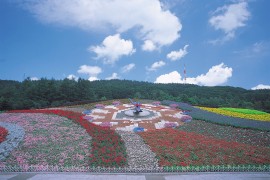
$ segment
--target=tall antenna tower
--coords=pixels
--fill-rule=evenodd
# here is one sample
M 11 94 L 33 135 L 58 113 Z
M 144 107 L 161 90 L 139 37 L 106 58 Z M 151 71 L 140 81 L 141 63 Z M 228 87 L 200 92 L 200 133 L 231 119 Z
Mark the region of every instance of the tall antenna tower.
M 184 84 L 186 84 L 186 65 L 184 63 Z

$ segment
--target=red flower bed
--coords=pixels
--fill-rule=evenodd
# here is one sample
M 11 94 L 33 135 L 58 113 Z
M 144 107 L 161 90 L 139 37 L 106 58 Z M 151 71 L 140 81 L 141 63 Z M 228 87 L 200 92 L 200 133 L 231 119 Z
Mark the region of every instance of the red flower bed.
M 6 140 L 6 136 L 8 135 L 8 130 L 3 127 L 0 126 L 0 143 L 1 143 Z
M 139 133 L 146 143 L 151 147 L 152 151 L 156 153 L 157 157 L 158 157 L 160 166 L 182 166 L 195 165 L 199 166 L 204 165 L 233 165 L 256 164 L 270 164 L 270 148 L 262 147 L 258 147 L 235 142 L 229 142 L 211 137 L 206 136 L 193 133 L 186 132 L 173 129 L 161 129 L 163 130 L 149 131 Z
M 127 164 L 126 159 L 126 150 L 124 144 L 119 135 L 112 130 L 108 128 L 99 126 L 92 123 L 84 119 L 82 114 L 77 112 L 68 111 L 60 110 L 14 110 L 8 112 L 17 113 L 38 113 L 53 114 L 65 117 L 73 120 L 81 125 L 93 139 L 92 140 L 92 152 L 90 158 L 90 163 L 92 166 L 111 167 L 121 167 Z

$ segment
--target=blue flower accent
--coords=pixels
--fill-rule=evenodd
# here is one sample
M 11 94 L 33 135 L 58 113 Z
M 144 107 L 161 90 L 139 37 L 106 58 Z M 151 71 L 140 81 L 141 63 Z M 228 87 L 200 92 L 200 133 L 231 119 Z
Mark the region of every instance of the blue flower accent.
M 144 128 L 142 127 L 136 127 L 132 130 L 135 132 L 144 132 Z
M 92 111 L 90 110 L 86 110 L 81 113 L 87 115 L 88 115 L 92 113 Z

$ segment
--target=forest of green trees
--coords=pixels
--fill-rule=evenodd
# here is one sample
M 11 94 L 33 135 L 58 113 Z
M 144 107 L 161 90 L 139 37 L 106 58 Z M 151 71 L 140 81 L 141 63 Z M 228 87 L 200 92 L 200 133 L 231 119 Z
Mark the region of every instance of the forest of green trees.
M 20 109 L 39 108 L 52 107 L 91 102 L 102 100 L 129 98 L 133 98 L 157 100 L 170 100 L 189 103 L 195 105 L 213 107 L 236 107 L 257 109 L 270 112 L 270 90 L 248 90 L 240 88 L 225 86 L 208 87 L 186 84 L 159 84 L 126 80 L 103 80 L 90 82 L 90 81 L 84 79 L 72 80 L 67 79 L 61 80 L 48 79 L 44 78 L 37 81 L 32 81 L 28 78 L 21 82 L 8 80 L 0 80 L 0 110 Z

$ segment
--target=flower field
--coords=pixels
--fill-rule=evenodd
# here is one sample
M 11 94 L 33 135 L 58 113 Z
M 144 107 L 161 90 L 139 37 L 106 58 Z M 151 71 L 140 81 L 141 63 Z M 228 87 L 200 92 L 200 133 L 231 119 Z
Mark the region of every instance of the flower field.
M 155 131 L 145 132 L 138 133 L 150 147 L 153 152 L 155 152 L 159 160 L 159 166 L 184 166 L 221 165 L 233 165 L 256 164 L 270 164 L 270 148 L 253 146 L 241 143 L 233 142 L 229 142 L 211 137 L 198 134 L 194 133 L 186 132 L 173 129 L 164 129 Z
M 254 129 L 259 130 L 270 131 L 270 125 L 269 121 L 255 121 L 251 119 L 236 117 L 229 116 L 216 113 L 201 109 L 202 108 L 194 107 L 186 103 L 184 103 L 178 102 L 179 108 L 187 112 L 193 119 L 202 120 L 208 122 L 219 124 L 232 126 L 236 127 Z M 176 102 L 165 100 L 161 102 L 163 103 L 161 104 L 168 105 Z
M 81 113 L 74 112 L 70 111 L 56 110 L 17 110 L 13 111 L 10 111 L 10 113 L 39 113 L 51 115 L 59 115 L 55 117 L 61 116 L 73 120 L 73 124 L 75 122 L 85 129 L 88 134 L 92 137 L 92 144 L 88 143 L 88 152 L 91 147 L 90 155 L 86 158 L 88 162 L 87 166 L 91 166 L 98 167 L 96 166 L 107 167 L 120 167 L 126 165 L 126 153 L 124 144 L 119 135 L 115 133 L 115 131 L 102 127 L 95 125 L 84 119 Z M 72 140 L 72 136 L 68 136 L 71 140 Z M 60 148 L 58 144 L 56 146 Z M 77 133 L 80 134 L 80 132 Z
M 230 108 L 213 108 L 203 107 L 199 107 L 200 109 L 215 113 L 227 116 L 249 119 L 263 121 L 269 121 L 270 123 L 270 114 L 265 112 L 254 110 L 248 109 Z
M 229 167 L 253 165 L 259 166 L 270 167 L 270 134 L 268 126 L 265 126 L 266 130 L 240 128 L 236 125 L 240 122 L 240 127 L 245 125 L 245 122 L 256 122 L 269 124 L 270 122 L 262 121 L 247 120 L 239 117 L 232 117 L 203 109 L 205 108 L 200 109 L 183 103 L 173 103 L 175 107 L 170 108 L 183 108 L 185 115 L 178 120 L 188 122 L 177 128 L 175 123 L 166 122 L 164 129 L 156 130 L 150 130 L 143 132 L 139 130 L 133 135 L 123 131 L 115 131 L 110 128 L 112 123 L 104 122 L 99 125 L 92 124 L 82 112 L 86 112 L 84 107 L 80 106 L 76 107 L 66 107 L 55 109 L 29 110 L 17 110 L 0 113 L 0 122 L 3 122 L 2 128 L 0 125 L 0 145 L 6 142 L 6 138 L 11 130 L 4 125 L 4 123 L 16 124 L 22 128 L 25 132 L 21 137 L 23 139 L 15 149 L 11 150 L 9 155 L 0 164 L 0 172 L 2 167 L 15 166 L 23 167 L 26 172 L 33 165 L 44 167 L 45 166 L 51 166 L 68 167 L 73 166 L 81 168 L 89 167 L 92 168 L 124 168 L 148 167 L 155 162 L 154 167 L 162 168 L 173 167 L 178 167 L 187 168 L 196 166 L 199 167 L 205 167 L 210 166 L 214 167 L 223 166 Z M 239 109 L 220 109 L 229 113 L 238 113 L 257 116 L 269 114 L 255 111 Z M 152 159 L 147 160 L 148 164 L 140 160 L 150 158 L 144 154 L 153 154 Z M 223 126 L 231 123 L 232 122 L 237 124 L 234 126 Z M 114 104 L 120 104 L 116 100 Z M 140 151 L 139 155 L 135 153 Z
M 78 125 L 73 123 L 71 120 L 59 116 L 55 116 L 43 114 L 15 113 L 17 114 L 1 114 L 0 117 L 1 120 L 8 123 L 13 123 L 18 125 L 24 128 L 25 132 L 24 140 L 19 147 L 13 150 L 6 160 L 0 163 L 2 165 L 10 165 L 14 166 L 18 165 L 22 166 L 39 165 L 63 165 L 61 166 L 75 165 L 81 167 L 87 165 L 89 160 L 88 157 L 90 154 L 90 147 L 91 137 L 87 134 L 85 130 Z
M 217 139 L 221 139 L 230 142 L 237 142 L 260 147 L 266 147 L 270 148 L 270 132 L 243 128 L 239 128 L 231 126 L 225 126 L 200 120 L 194 120 L 189 123 L 187 123 L 182 126 L 177 127 L 179 130 L 187 132 L 192 132 L 194 133 L 212 137 Z

